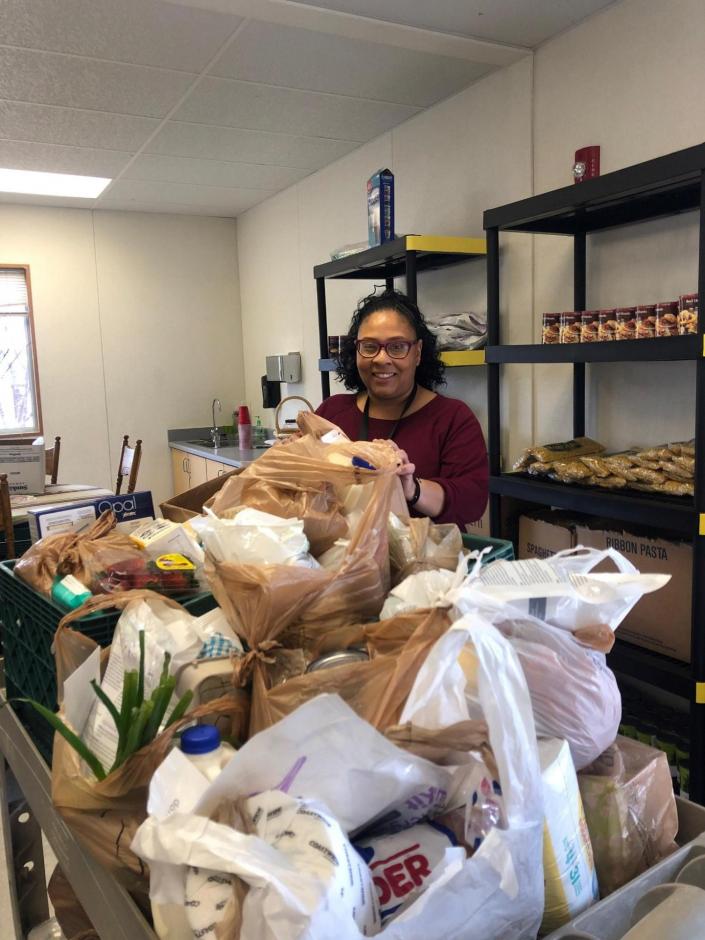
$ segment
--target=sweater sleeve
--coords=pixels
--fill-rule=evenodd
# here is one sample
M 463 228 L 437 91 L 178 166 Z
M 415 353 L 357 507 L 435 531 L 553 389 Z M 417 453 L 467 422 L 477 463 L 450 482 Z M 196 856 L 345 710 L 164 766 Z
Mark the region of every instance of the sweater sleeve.
M 461 527 L 480 518 L 485 510 L 488 498 L 488 481 L 489 473 L 487 452 L 482 430 L 476 417 L 468 407 L 458 401 L 457 406 L 442 444 L 439 476 L 431 478 L 443 488 L 445 495 L 443 510 L 433 521 L 437 523 L 455 522 Z

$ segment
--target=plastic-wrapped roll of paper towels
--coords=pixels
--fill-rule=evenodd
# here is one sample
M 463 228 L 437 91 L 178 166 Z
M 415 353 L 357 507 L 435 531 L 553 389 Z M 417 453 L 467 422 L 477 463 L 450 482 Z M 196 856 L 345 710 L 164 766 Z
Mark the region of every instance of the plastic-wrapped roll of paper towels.
M 543 861 L 544 865 L 545 899 L 544 915 L 541 926 L 541 934 L 550 933 L 583 911 L 598 899 L 599 895 L 593 855 L 575 770 L 568 744 L 564 739 L 539 739 L 538 746 L 542 777 L 545 816 Z

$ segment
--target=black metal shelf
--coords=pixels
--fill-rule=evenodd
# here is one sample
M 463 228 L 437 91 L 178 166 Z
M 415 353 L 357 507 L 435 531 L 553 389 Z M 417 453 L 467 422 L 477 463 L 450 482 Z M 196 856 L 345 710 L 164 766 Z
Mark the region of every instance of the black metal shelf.
M 651 684 L 687 699 L 692 699 L 694 685 L 691 665 L 617 639 L 614 647 L 607 659 L 609 667 L 616 673 Z
M 314 278 L 371 280 L 378 277 L 383 279 L 402 276 L 406 273 L 406 253 L 413 250 L 416 254 L 416 271 L 433 270 L 468 261 L 474 257 L 484 257 L 486 253 L 486 243 L 483 237 L 476 238 L 406 235 L 372 248 L 335 260 L 314 266 Z
M 567 344 L 539 344 L 492 346 L 486 348 L 486 362 L 493 363 L 574 363 L 642 361 L 674 361 L 695 360 L 702 352 L 702 343 L 697 335 L 679 336 L 609 342 L 598 342 Z
M 484 229 L 572 235 L 600 230 L 697 209 L 700 204 L 700 181 L 705 162 L 705 143 L 575 184 L 484 212 Z
M 651 526 L 690 538 L 696 529 L 696 515 L 693 500 L 686 497 L 667 497 L 627 490 L 611 491 L 599 488 L 554 482 L 535 478 L 518 473 L 508 473 L 490 477 L 489 486 L 490 493 L 538 504 L 613 519 L 619 521 L 643 524 L 647 522 Z

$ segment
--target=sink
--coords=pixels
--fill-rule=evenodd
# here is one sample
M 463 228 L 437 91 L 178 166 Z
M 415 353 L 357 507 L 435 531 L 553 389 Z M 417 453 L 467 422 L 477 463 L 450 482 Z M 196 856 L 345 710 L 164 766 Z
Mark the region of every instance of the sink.
M 211 439 L 192 439 L 194 440 L 183 441 L 182 443 L 206 448 L 215 449 L 215 445 Z M 235 442 L 229 439 L 223 438 L 218 446 L 219 448 L 235 446 Z

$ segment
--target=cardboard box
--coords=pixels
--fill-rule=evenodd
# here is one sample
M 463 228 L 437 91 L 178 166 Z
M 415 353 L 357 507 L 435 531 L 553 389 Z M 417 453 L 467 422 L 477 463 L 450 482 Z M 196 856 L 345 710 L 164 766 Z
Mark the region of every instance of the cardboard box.
M 600 549 L 612 547 L 629 559 L 643 573 L 669 573 L 672 579 L 664 588 L 642 598 L 618 628 L 617 636 L 621 639 L 685 662 L 691 662 L 692 546 L 687 542 L 669 540 L 631 533 L 623 530 L 593 529 L 579 526 L 576 533 L 579 544 Z M 604 570 L 614 570 L 612 563 L 605 563 Z
M 0 446 L 0 474 L 6 474 L 11 495 L 15 494 L 32 495 L 43 494 L 45 489 L 45 446 L 42 438 L 41 442 L 36 442 L 29 444 L 9 444 Z
M 481 518 L 472 523 L 468 523 L 464 526 L 467 533 L 473 535 L 490 537 L 489 507 L 487 508 Z
M 576 546 L 576 524 L 569 516 L 559 513 L 546 512 L 527 515 L 522 515 L 519 520 L 519 533 L 517 549 L 517 556 L 519 560 L 535 558 L 543 559 L 558 552 L 572 548 Z
M 84 500 L 76 502 L 42 506 L 27 510 L 30 535 L 33 543 L 46 536 L 60 533 L 85 531 L 106 509 L 112 509 L 116 516 L 118 530 L 128 534 L 145 519 L 154 519 L 154 509 L 151 491 L 139 491 L 129 494 L 103 496 L 92 500 Z

